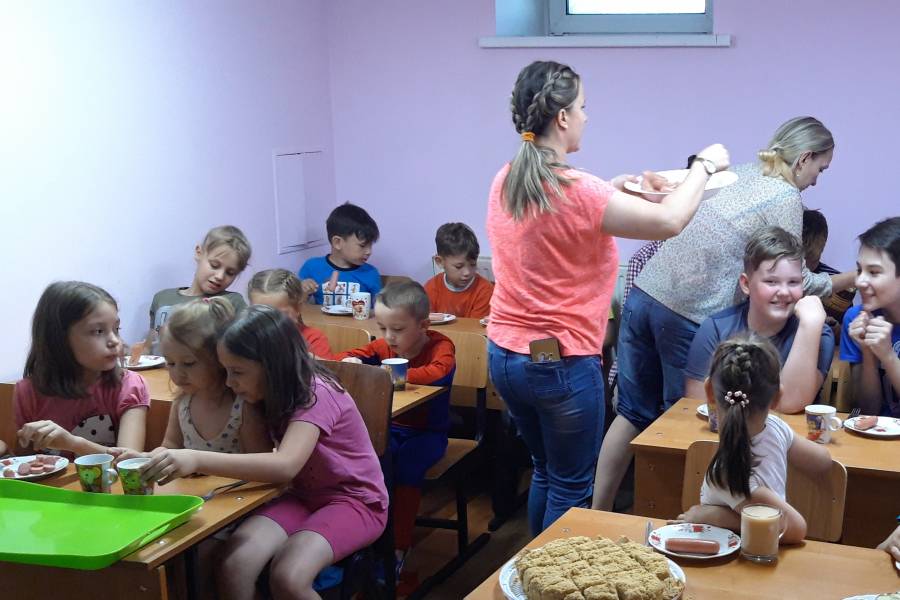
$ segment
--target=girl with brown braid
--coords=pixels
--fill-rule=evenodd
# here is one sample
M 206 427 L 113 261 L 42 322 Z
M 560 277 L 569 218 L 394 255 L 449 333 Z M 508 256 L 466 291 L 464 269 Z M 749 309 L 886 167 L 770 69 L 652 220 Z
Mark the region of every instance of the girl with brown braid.
M 491 377 L 531 453 L 534 467 L 529 499 L 529 519 L 532 532 L 537 534 L 571 507 L 590 505 L 594 470 L 603 430 L 604 404 L 600 355 L 619 263 L 614 236 L 642 239 L 662 239 L 679 233 L 693 217 L 710 174 L 729 166 L 728 152 L 719 144 L 701 150 L 685 182 L 659 203 L 646 202 L 621 190 L 630 176 L 619 176 L 610 183 L 567 165 L 567 153 L 578 151 L 585 124 L 585 90 L 579 77 L 570 67 L 554 62 L 536 62 L 521 70 L 511 96 L 512 119 L 522 143 L 511 163 L 501 168 L 490 189 L 487 223 L 496 280 L 488 329 Z M 554 352 L 531 352 L 531 343 L 540 340 Z
M 756 502 L 780 508 L 784 516 L 782 543 L 799 543 L 806 535 L 806 521 L 786 500 L 786 480 L 788 463 L 806 472 L 817 473 L 826 471 L 831 466 L 831 458 L 826 448 L 795 434 L 785 422 L 768 411 L 781 395 L 779 355 L 772 344 L 764 338 L 753 335 L 733 338 L 720 344 L 713 357 L 710 373 L 705 385 L 709 406 L 719 413 L 719 447 L 710 464 L 701 489 L 701 504 L 694 506 L 677 518 L 681 521 L 710 524 L 735 530 L 740 530 L 740 514 L 744 505 Z

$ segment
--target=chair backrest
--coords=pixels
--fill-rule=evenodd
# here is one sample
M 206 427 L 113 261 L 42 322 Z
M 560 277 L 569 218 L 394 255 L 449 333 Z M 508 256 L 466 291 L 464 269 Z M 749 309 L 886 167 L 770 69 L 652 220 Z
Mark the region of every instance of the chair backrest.
M 711 460 L 718 448 L 718 442 L 714 440 L 697 440 L 690 445 L 686 453 L 681 503 L 683 512 L 695 505 L 700 503 L 700 495 L 701 487 Z
M 349 362 L 319 361 L 327 368 L 336 375 L 341 385 L 353 398 L 366 426 L 376 454 L 381 457 L 388 448 L 389 428 L 393 396 L 393 387 L 390 375 L 387 371 L 374 366 Z
M 330 347 L 333 353 L 337 353 L 367 345 L 371 341 L 372 337 L 369 331 L 358 327 L 343 326 L 326 323 L 316 323 L 313 326 L 323 331 L 328 339 Z
M 478 389 L 483 389 L 487 388 L 488 378 L 487 340 L 483 334 L 466 332 L 455 332 L 451 330 L 442 331 L 438 330 L 452 340 L 455 347 L 456 369 L 453 380 L 453 385 Z
M 810 475 L 790 466 L 788 470 L 786 495 L 788 503 L 796 509 L 807 521 L 807 539 L 832 542 L 841 540 L 847 483 L 847 471 L 842 463 L 832 459 L 831 466 L 827 473 Z
M 15 385 L 14 383 L 0 383 L 0 440 L 4 441 L 9 447 L 10 452 L 14 451 L 16 447 L 16 431 L 14 413 L 13 396 Z
M 845 468 L 839 461 L 833 460 L 831 466 L 826 474 L 809 475 L 789 465 L 787 474 L 786 491 L 786 501 L 803 516 L 807 523 L 807 539 L 835 542 L 841 538 L 847 481 L 847 473 Z M 718 442 L 713 440 L 699 440 L 692 443 L 687 451 L 682 493 L 682 509 L 686 510 L 700 501 L 700 489 L 710 462 L 718 447 Z
M 151 398 L 150 408 L 147 413 L 146 418 L 145 450 L 150 451 L 158 447 L 162 444 L 169 419 L 170 410 L 172 410 L 174 404 L 173 400 L 155 398 Z

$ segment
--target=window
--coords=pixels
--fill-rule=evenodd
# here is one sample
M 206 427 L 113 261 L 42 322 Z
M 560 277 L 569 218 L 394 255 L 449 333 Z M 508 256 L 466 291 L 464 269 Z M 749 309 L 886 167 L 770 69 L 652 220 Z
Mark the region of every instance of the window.
M 596 33 L 711 33 L 713 29 L 712 16 L 712 0 L 548 0 L 549 32 L 553 35 Z

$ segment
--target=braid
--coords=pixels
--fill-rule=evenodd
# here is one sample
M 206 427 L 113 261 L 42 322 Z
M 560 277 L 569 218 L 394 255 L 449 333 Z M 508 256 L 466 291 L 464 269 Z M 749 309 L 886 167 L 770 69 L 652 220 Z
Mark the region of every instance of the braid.
M 580 81 L 577 74 L 565 65 L 553 62 L 536 62 L 521 70 L 509 102 L 516 133 L 530 133 L 542 136 L 560 111 L 572 105 L 578 95 Z M 515 219 L 520 219 L 530 212 L 552 212 L 553 208 L 548 191 L 559 197 L 564 197 L 561 186 L 570 184 L 570 180 L 557 172 L 568 167 L 559 162 L 554 151 L 535 142 L 523 140 L 517 155 L 511 162 L 510 171 L 504 183 L 502 193 L 507 209 Z

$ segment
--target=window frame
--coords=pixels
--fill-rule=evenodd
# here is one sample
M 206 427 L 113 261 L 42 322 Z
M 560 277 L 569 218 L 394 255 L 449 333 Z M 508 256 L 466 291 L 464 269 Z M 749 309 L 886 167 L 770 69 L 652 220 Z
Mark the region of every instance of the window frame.
M 550 35 L 594 34 L 669 33 L 692 33 L 709 34 L 713 32 L 713 0 L 705 0 L 705 13 L 689 13 L 626 15 L 568 14 L 568 0 L 548 0 L 548 31 Z

